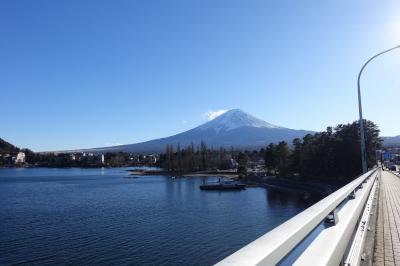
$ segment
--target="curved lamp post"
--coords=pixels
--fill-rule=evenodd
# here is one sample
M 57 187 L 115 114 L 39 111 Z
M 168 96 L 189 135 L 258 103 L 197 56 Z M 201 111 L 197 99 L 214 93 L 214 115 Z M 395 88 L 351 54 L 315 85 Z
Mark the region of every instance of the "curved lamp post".
M 362 113 L 361 95 L 360 86 L 360 81 L 361 75 L 364 69 L 368 64 L 370 62 L 377 57 L 388 52 L 400 47 L 400 45 L 394 47 L 381 52 L 375 55 L 368 60 L 362 67 L 358 75 L 358 84 L 357 82 L 358 88 L 358 94 L 359 114 L 360 135 L 361 147 L 361 151 L 362 169 L 362 173 L 368 172 L 367 171 L 366 153 L 365 150 L 365 140 L 364 125 Z

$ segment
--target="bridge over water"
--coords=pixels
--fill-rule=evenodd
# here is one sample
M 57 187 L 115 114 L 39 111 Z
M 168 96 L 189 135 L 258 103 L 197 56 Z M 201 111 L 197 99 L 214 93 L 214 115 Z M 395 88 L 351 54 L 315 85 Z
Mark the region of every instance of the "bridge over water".
M 379 167 L 369 171 L 299 214 L 239 250 L 218 263 L 217 266 L 232 265 L 358 265 L 400 265 L 400 177 L 389 171 L 382 171 Z

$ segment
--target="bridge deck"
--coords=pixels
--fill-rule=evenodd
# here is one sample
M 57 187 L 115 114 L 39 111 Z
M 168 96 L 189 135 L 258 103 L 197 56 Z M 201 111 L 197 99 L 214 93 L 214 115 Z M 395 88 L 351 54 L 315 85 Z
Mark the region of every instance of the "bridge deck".
M 376 230 L 376 234 L 374 254 L 374 265 L 378 266 L 383 265 L 387 266 L 392 265 L 400 265 L 400 178 L 387 171 L 382 171 L 380 186 L 378 209 L 378 218 Z

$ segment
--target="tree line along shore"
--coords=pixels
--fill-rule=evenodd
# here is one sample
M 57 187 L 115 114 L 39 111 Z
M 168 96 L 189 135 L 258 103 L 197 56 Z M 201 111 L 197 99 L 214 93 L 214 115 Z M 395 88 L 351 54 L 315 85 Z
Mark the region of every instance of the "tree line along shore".
M 168 172 L 177 173 L 187 173 L 199 171 L 236 169 L 239 176 L 244 179 L 249 176 L 268 175 L 297 179 L 307 178 L 311 179 L 344 181 L 361 174 L 360 148 L 359 125 L 357 121 L 350 124 L 341 124 L 335 127 L 328 127 L 325 131 L 312 134 L 308 134 L 301 139 L 297 138 L 290 144 L 283 141 L 276 144 L 272 143 L 266 147 L 258 150 L 243 151 L 221 148 L 217 150 L 211 149 L 203 142 L 196 149 L 193 144 L 181 149 L 179 144 L 175 147 L 167 145 L 165 153 L 161 154 L 157 165 Z M 366 154 L 368 167 L 373 167 L 376 163 L 376 150 L 381 148 L 382 140 L 379 136 L 379 129 L 375 123 L 365 120 Z
M 21 166 L 54 167 L 109 167 L 132 166 L 153 166 L 161 168 L 166 174 L 175 175 L 197 175 L 214 173 L 224 175 L 232 175 L 244 179 L 250 179 L 259 176 L 272 176 L 283 177 L 295 180 L 309 179 L 345 181 L 361 173 L 359 126 L 357 121 L 349 124 L 341 124 L 333 128 L 329 126 L 325 131 L 312 134 L 308 134 L 301 139 L 294 139 L 292 143 L 280 142 L 276 144 L 272 143 L 260 149 L 249 150 L 227 149 L 223 147 L 215 149 L 209 147 L 203 142 L 198 145 L 191 144 L 186 147 L 167 145 L 164 153 L 147 155 L 126 153 L 121 152 L 100 154 L 84 153 L 61 153 L 57 154 L 51 153 L 36 153 L 26 149 L 20 149 L 0 139 L 0 167 L 15 165 L 9 162 L 11 156 L 19 152 L 25 152 L 25 161 Z M 379 136 L 379 129 L 375 123 L 365 120 L 367 163 L 370 168 L 376 163 L 376 155 L 375 151 L 381 147 L 382 140 Z M 152 174 L 152 171 L 140 171 L 141 174 Z

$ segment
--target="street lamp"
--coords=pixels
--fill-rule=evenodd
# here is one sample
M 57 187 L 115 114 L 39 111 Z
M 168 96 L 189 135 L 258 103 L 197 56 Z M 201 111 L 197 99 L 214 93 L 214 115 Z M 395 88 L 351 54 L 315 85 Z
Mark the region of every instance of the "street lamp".
M 377 57 L 388 52 L 400 47 L 400 45 L 394 47 L 381 52 L 375 55 L 368 60 L 362 67 L 358 75 L 358 83 L 357 81 L 358 89 L 358 94 L 359 114 L 360 133 L 361 149 L 362 170 L 362 174 L 363 173 L 367 172 L 366 151 L 365 153 L 365 140 L 364 125 L 362 113 L 361 95 L 360 86 L 360 81 L 361 75 L 364 69 L 368 64 L 370 62 Z

